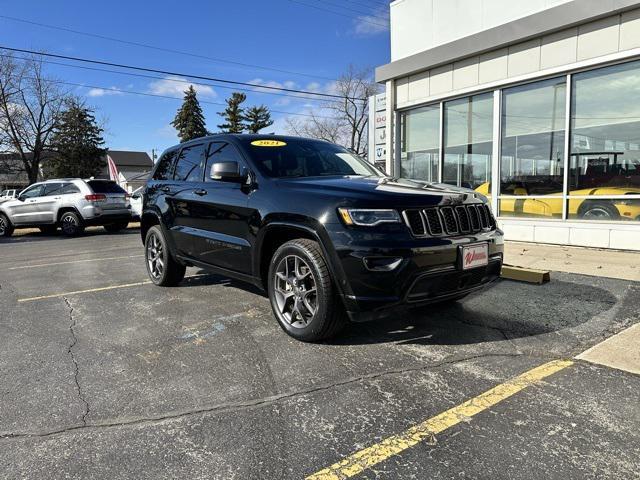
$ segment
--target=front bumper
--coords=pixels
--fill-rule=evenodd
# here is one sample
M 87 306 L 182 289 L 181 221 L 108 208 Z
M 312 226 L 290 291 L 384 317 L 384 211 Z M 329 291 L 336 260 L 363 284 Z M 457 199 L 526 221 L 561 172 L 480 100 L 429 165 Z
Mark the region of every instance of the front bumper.
M 410 236 L 371 235 L 361 230 L 343 230 L 337 235 L 332 235 L 341 272 L 343 277 L 340 281 L 343 299 L 347 311 L 352 321 L 366 321 L 383 316 L 391 309 L 432 303 L 461 296 L 485 287 L 499 277 L 503 258 L 503 235 L 499 229 L 471 235 L 447 238 L 431 238 L 417 239 Z M 487 265 L 467 270 L 460 269 L 459 252 L 462 246 L 486 242 L 488 246 L 489 259 Z M 402 259 L 392 271 L 370 271 L 365 260 L 372 258 L 385 258 Z

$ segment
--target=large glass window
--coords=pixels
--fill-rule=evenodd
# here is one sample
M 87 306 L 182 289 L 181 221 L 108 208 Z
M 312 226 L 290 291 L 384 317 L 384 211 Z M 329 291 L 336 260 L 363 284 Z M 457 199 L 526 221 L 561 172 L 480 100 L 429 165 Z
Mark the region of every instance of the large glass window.
M 409 111 L 402 114 L 401 119 L 401 141 L 400 176 L 404 178 L 438 182 L 440 131 L 440 104 L 434 106 L 430 106 Z
M 640 195 L 640 62 L 632 62 L 580 73 L 573 76 L 572 97 L 569 183 L 568 188 L 570 196 L 598 196 L 598 200 L 578 199 L 568 201 L 569 218 L 609 220 L 640 220 L 640 200 L 604 197 Z
M 475 189 L 487 195 L 490 191 L 490 185 L 492 165 L 493 109 L 493 93 L 485 93 L 447 102 L 444 105 L 444 151 L 443 182 Z

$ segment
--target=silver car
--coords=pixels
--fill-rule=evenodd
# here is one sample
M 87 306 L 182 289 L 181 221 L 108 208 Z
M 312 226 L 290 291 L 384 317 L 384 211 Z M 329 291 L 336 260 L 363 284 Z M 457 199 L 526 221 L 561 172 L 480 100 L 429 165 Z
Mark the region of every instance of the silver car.
M 132 217 L 128 193 L 114 182 L 108 180 L 57 179 L 33 184 L 24 190 L 14 199 L 0 204 L 0 236 L 10 236 L 16 228 L 27 228 L 38 227 L 44 232 L 51 233 L 61 228 L 63 233 L 70 236 L 80 234 L 86 226 L 103 226 L 108 232 L 116 232 L 126 227 Z

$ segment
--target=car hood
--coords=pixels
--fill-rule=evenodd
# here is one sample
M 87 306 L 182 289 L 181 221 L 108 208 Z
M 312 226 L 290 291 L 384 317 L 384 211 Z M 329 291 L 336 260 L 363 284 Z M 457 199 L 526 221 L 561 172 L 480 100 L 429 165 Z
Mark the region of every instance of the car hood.
M 453 202 L 458 203 L 464 202 L 474 198 L 486 200 L 483 195 L 470 189 L 443 184 L 387 177 L 334 176 L 330 177 L 310 177 L 278 180 L 278 186 L 317 195 L 341 196 L 347 201 L 351 199 L 355 200 L 380 201 L 389 205 L 434 205 Z

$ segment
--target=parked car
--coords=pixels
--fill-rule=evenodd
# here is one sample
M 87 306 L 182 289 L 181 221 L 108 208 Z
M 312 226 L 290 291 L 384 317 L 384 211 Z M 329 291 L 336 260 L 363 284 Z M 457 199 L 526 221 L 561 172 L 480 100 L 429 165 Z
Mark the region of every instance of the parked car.
M 60 227 L 65 235 L 70 236 L 80 234 L 86 226 L 103 226 L 109 232 L 116 232 L 125 228 L 131 219 L 131 213 L 128 194 L 114 182 L 107 180 L 56 179 L 33 184 L 24 190 L 15 199 L 0 204 L 0 236 L 11 236 L 15 228 L 30 228 L 37 227 L 44 232 L 54 232 Z
M 267 291 L 278 324 L 292 337 L 306 341 L 318 341 L 335 335 L 348 319 L 359 321 L 374 319 L 394 308 L 457 300 L 491 282 L 500 275 L 504 241 L 484 197 L 471 190 L 388 177 L 367 162 L 339 146 L 320 141 L 293 137 L 219 134 L 184 143 L 163 153 L 145 189 L 141 226 L 147 269 L 151 281 L 160 286 L 174 286 L 184 278 L 186 266 L 195 266 L 250 283 Z
M 142 212 L 143 197 L 144 187 L 140 187 L 133 191 L 130 198 L 130 201 L 132 217 L 135 220 L 139 220 L 141 216 Z
M 18 190 L 14 189 L 10 189 L 0 192 L 0 203 L 13 199 L 17 196 L 18 192 Z
M 640 201 L 636 199 L 627 200 L 622 198 L 607 199 L 608 196 L 640 195 L 640 189 L 631 187 L 602 187 L 577 190 L 572 190 L 571 195 L 584 197 L 589 196 L 590 198 L 570 198 L 568 202 L 568 214 L 570 218 L 597 220 L 640 220 Z M 502 215 L 507 215 L 525 214 L 529 216 L 536 216 L 552 218 L 561 218 L 563 209 L 562 204 L 562 191 L 547 194 L 554 198 L 545 198 L 545 194 L 532 198 L 504 197 L 500 200 L 500 210 Z M 529 195 L 526 183 L 522 183 L 514 189 L 511 185 L 509 189 L 516 195 Z M 484 183 L 475 190 L 484 195 L 488 195 L 490 183 Z

